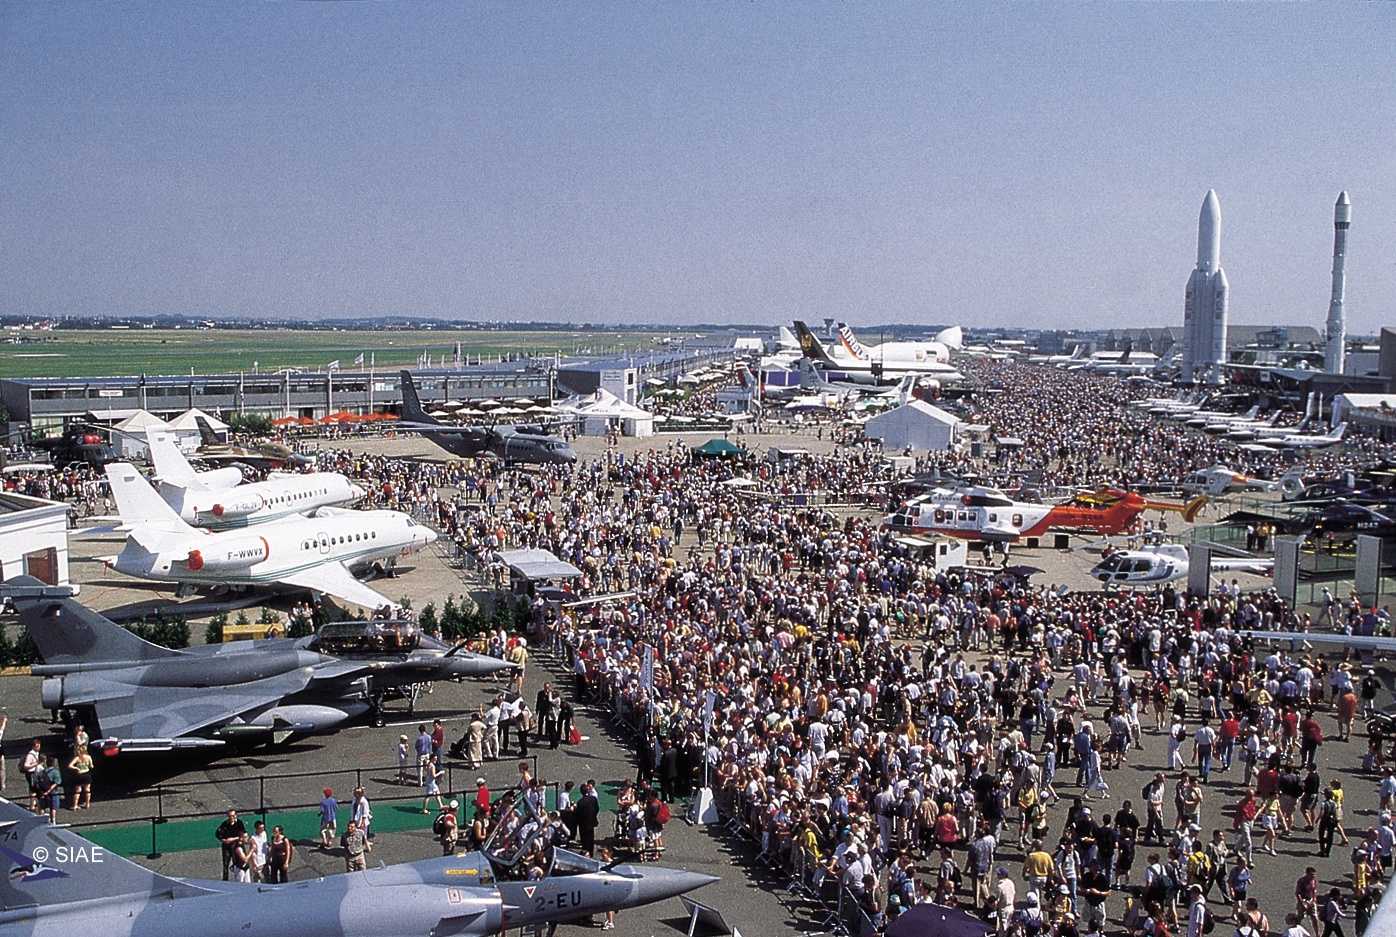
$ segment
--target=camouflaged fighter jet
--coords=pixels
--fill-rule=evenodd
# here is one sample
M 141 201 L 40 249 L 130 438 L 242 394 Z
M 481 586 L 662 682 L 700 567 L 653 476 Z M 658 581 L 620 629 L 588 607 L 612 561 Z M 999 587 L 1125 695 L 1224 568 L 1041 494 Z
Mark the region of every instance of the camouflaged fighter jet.
M 311 637 L 238 641 L 174 650 L 146 641 L 72 599 L 74 588 L 46 586 L 32 577 L 18 577 L 0 585 L 0 594 L 14 604 L 43 661 L 30 669 L 44 679 L 40 693 L 44 708 L 75 710 L 84 725 L 95 729 L 93 747 L 102 753 L 219 747 L 234 742 L 253 745 L 283 742 L 292 736 L 329 731 L 358 716 L 380 710 L 384 699 L 411 694 L 423 683 L 491 673 L 514 667 L 509 662 L 447 646 L 425 635 L 410 622 L 373 620 L 330 623 Z
M 276 885 L 171 878 L 152 872 L 6 800 L 0 802 L 0 934 L 16 937 L 70 937 L 75 934 L 99 934 L 103 937 L 227 937 L 293 933 L 298 937 L 480 937 L 531 924 L 571 921 L 607 911 L 629 909 L 688 892 L 717 880 L 713 876 L 647 865 L 605 865 L 545 843 L 552 833 L 547 821 L 522 804 L 502 805 L 502 820 L 483 851 Z

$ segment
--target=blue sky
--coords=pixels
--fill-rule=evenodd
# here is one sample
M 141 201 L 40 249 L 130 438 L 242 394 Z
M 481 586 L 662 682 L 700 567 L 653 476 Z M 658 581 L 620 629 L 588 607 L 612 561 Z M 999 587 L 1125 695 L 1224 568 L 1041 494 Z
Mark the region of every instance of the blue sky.
M 388 313 L 605 322 L 773 322 L 792 318 L 1041 326 L 1180 324 L 1202 195 L 1215 186 L 1223 209 L 1222 259 L 1231 283 L 1233 322 L 1322 323 L 1328 302 L 1333 199 L 1347 187 L 1355 205 L 1348 264 L 1349 331 L 1375 331 L 1396 301 L 1396 16 L 1391 4 L 940 4 L 754 3 L 0 4 L 0 308 L 8 312 L 318 316 Z

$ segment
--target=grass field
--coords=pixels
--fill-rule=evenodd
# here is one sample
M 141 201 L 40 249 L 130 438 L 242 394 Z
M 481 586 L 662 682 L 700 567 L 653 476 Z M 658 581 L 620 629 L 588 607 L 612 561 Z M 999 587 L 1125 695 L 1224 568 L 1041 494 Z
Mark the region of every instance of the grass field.
M 449 362 L 458 341 L 470 359 L 511 353 L 581 355 L 601 355 L 656 348 L 654 338 L 664 333 L 533 331 L 435 331 L 103 330 L 27 333 L 24 344 L 0 344 L 0 377 L 85 377 L 140 374 L 159 375 L 248 371 L 271 371 L 288 367 L 319 369 L 336 359 L 349 370 L 358 354 L 372 355 L 379 370 L 415 364 L 421 352 L 429 351 L 434 362 L 444 354 Z

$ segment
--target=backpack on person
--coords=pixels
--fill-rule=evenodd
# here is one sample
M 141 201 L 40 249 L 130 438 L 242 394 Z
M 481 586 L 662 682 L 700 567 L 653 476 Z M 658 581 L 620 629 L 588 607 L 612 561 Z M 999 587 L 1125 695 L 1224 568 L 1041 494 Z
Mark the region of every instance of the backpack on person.
M 438 837 L 445 836 L 447 829 L 447 816 L 444 812 L 437 815 L 432 825 L 433 834 Z
M 670 822 L 671 816 L 670 808 L 667 803 L 661 801 L 658 806 L 656 813 L 656 819 L 661 826 Z
M 1216 924 L 1216 920 L 1210 908 L 1204 905 L 1204 917 L 1202 925 L 1202 932 L 1210 934 L 1215 928 Z

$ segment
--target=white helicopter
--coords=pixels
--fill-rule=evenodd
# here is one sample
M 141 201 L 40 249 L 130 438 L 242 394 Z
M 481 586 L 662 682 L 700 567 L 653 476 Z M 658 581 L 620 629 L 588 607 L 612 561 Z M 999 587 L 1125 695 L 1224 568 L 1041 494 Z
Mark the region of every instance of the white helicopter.
M 1115 552 L 1094 566 L 1090 572 L 1092 577 L 1108 585 L 1141 585 L 1162 584 L 1187 578 L 1189 571 L 1189 557 L 1187 549 L 1180 544 L 1163 543 L 1141 549 Z M 1273 572 L 1274 560 L 1255 557 L 1212 557 L 1210 569 L 1214 572 L 1248 572 L 1260 575 L 1268 575 Z

